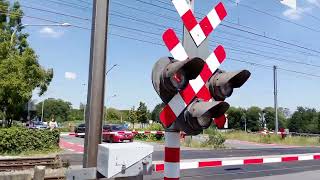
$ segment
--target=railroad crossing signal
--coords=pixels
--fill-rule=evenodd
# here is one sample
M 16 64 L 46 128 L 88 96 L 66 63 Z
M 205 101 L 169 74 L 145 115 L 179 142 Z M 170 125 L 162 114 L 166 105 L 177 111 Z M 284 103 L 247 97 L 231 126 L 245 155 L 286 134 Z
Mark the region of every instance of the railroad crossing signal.
M 212 119 L 216 117 L 215 123 L 219 126 L 224 125 L 225 118 L 222 118 L 229 107 L 228 103 L 224 102 L 225 98 L 230 97 L 234 88 L 239 88 L 246 82 L 250 75 L 250 72 L 246 70 L 235 72 L 227 72 L 217 69 L 227 56 L 224 49 L 220 44 L 207 58 L 203 59 L 197 57 L 193 58 L 189 58 L 188 53 L 182 45 L 173 29 L 169 29 L 163 33 L 163 40 L 168 49 L 173 57 L 164 57 L 157 61 L 152 72 L 152 79 L 154 88 L 162 100 L 166 105 L 160 114 L 160 118 L 161 122 L 165 128 L 169 128 L 175 130 L 183 131 L 188 135 L 195 135 L 201 133 L 203 129 L 208 128 L 212 123 Z M 185 0 L 172 0 L 172 1 L 180 16 L 186 28 L 189 32 L 195 44 L 199 47 L 209 35 L 221 22 L 227 15 L 224 5 L 220 2 L 205 18 L 198 23 L 190 7 Z

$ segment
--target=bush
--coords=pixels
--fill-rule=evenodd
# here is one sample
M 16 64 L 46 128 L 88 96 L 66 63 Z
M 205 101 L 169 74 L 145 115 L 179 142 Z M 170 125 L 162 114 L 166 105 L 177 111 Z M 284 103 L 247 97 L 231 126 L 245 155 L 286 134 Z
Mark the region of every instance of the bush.
M 213 129 L 209 128 L 206 132 L 208 135 L 208 139 L 200 145 L 203 147 L 217 148 L 223 148 L 224 146 L 225 138 L 222 134 L 217 131 Z
M 146 134 L 148 135 L 144 134 L 136 134 L 134 138 L 138 140 L 150 142 L 160 141 L 164 140 L 164 136 L 159 136 L 156 134 Z
M 29 129 L 17 127 L 14 127 L 10 128 L 0 129 L 0 154 L 19 154 L 24 152 L 37 151 L 43 151 L 47 150 L 56 149 L 59 147 L 59 136 L 60 132 L 57 130 L 49 131 L 51 130 L 43 130 Z

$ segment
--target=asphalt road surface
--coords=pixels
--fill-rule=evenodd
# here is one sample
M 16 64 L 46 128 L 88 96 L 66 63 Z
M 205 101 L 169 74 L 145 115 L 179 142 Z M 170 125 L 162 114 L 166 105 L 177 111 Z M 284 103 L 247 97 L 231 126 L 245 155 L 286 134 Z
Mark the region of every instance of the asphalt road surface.
M 181 153 L 181 160 L 188 159 L 196 159 L 217 158 L 240 157 L 254 156 L 273 155 L 293 154 L 316 153 L 320 153 L 320 147 L 280 147 L 276 144 L 273 149 L 271 146 L 265 146 L 265 148 L 262 146 L 257 144 L 257 146 L 251 149 L 243 148 L 232 149 L 210 150 L 200 150 L 189 148 L 182 148 Z M 73 165 L 82 165 L 82 154 L 76 153 L 67 150 L 62 154 L 62 158 L 68 160 Z M 162 161 L 164 153 L 163 152 L 163 144 L 152 143 L 150 144 L 154 146 L 153 161 Z M 76 144 L 79 144 L 83 145 L 84 139 L 71 136 L 65 136 L 61 138 L 62 140 Z M 244 144 L 239 147 L 245 146 Z M 239 142 L 235 143 L 239 145 Z
M 276 163 L 256 165 L 234 166 L 217 167 L 213 168 L 190 169 L 181 171 L 181 179 L 190 180 L 222 180 L 241 179 L 264 180 L 302 180 L 320 180 L 320 161 L 299 161 L 301 162 L 280 163 Z M 163 173 L 153 173 L 153 175 L 143 177 L 147 180 L 154 180 L 163 178 Z
M 226 180 L 231 179 L 274 180 L 282 180 L 286 179 L 295 180 L 300 180 L 303 178 L 306 180 L 320 180 L 320 160 L 314 160 L 312 161 L 299 161 L 284 163 L 276 163 L 252 165 L 223 166 L 221 167 L 207 168 L 189 169 L 181 171 L 181 179 L 193 179 L 197 180 L 220 179 Z M 257 156 L 272 155 L 294 154 L 315 153 L 320 153 L 320 147 L 297 147 L 273 145 L 265 145 L 250 143 L 250 148 L 248 148 L 249 144 L 247 146 L 246 142 L 234 141 L 236 142 L 230 141 L 228 147 L 231 147 L 235 149 L 209 150 L 199 150 L 188 148 L 182 148 L 181 153 L 181 160 L 192 159 L 220 158 L 235 157 Z M 73 165 L 82 165 L 82 153 L 76 153 L 66 150 L 61 156 L 63 160 L 68 160 Z M 163 161 L 163 144 L 151 143 L 154 146 L 153 161 Z M 83 145 L 83 138 L 78 138 L 71 136 L 65 136 L 61 138 L 64 141 L 79 145 Z M 153 175 L 143 177 L 146 179 L 163 179 L 163 173 L 153 173 Z

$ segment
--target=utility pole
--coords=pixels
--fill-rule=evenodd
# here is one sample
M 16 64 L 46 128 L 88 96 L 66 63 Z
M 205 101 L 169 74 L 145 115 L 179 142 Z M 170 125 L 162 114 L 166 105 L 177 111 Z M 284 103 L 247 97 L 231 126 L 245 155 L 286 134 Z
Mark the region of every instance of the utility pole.
M 274 83 L 274 100 L 275 116 L 275 132 L 277 135 L 278 131 L 278 109 L 277 94 L 277 66 L 273 66 Z
M 45 98 L 42 103 L 42 109 L 41 120 L 43 123 L 44 112 L 44 108 Z
M 83 166 L 84 168 L 97 167 L 97 160 L 98 146 L 101 142 L 103 113 L 104 103 L 105 84 L 106 64 L 107 34 L 108 26 L 108 22 L 109 0 L 93 0 L 92 26 L 91 33 L 90 63 L 89 70 L 88 89 L 86 119 L 85 142 L 84 151 Z

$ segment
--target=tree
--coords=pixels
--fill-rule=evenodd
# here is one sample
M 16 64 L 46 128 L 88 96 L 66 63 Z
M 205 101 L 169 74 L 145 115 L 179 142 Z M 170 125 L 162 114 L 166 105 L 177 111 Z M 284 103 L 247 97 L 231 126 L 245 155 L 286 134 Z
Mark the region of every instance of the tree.
M 165 107 L 165 104 L 163 103 L 159 103 L 161 104 L 156 105 L 151 114 L 151 118 L 153 121 L 160 122 L 160 116 L 159 118 L 161 110 Z
M 138 122 L 142 123 L 142 124 L 147 122 L 148 118 L 148 110 L 146 105 L 144 104 L 146 103 L 141 102 L 140 101 L 139 106 L 136 113 L 137 115 Z
M 259 131 L 261 128 L 261 124 L 260 117 L 261 109 L 258 107 L 253 106 L 248 109 L 247 109 L 246 113 L 247 125 L 247 129 L 253 131 Z
M 42 95 L 47 89 L 53 77 L 53 73 L 52 69 L 46 70 L 39 65 L 38 57 L 30 46 L 27 41 L 28 34 L 20 32 L 23 28 L 21 20 L 23 13 L 18 2 L 14 2 L 11 8 L 8 0 L 0 0 L 0 11 L 2 12 L 0 16 L 0 111 L 4 112 L 5 116 L 5 119 L 12 119 L 18 114 L 17 110 L 24 106 L 29 101 L 32 96 L 32 91 L 38 87 L 40 91 L 39 94 Z M 11 35 L 14 35 L 12 41 L 11 40 Z
M 108 108 L 106 112 L 106 114 L 105 118 L 107 122 L 118 123 L 120 122 L 122 114 L 120 111 L 114 108 Z
M 134 128 L 134 124 L 138 122 L 137 114 L 135 110 L 135 109 L 134 105 L 130 110 L 128 114 L 128 118 L 129 122 L 133 124 L 133 128 Z
M 59 122 L 68 121 L 68 116 L 70 112 L 71 108 L 71 103 L 69 102 L 64 101 L 60 99 L 50 99 L 52 98 L 45 100 L 44 105 L 44 117 L 45 121 L 48 121 L 52 119 L 50 118 L 55 118 L 55 120 Z M 39 102 L 36 107 L 38 116 L 41 116 L 42 104 L 42 102 Z
M 289 130 L 293 132 L 306 133 L 320 133 L 319 115 L 318 114 L 315 109 L 306 108 L 302 107 L 298 107 L 296 111 L 294 112 L 292 116 L 289 120 L 288 126 Z
M 84 121 L 84 114 L 83 109 L 71 109 L 68 114 L 68 121 Z
M 274 130 L 275 128 L 275 111 L 273 107 L 267 107 L 263 109 L 265 119 L 267 124 L 267 128 L 270 129 Z M 281 128 L 286 128 L 286 116 L 282 110 L 281 112 L 278 108 L 278 127 Z M 284 109 L 283 107 L 282 109 Z
M 228 124 L 229 128 L 234 129 L 239 129 L 237 130 L 244 129 L 244 125 L 245 123 L 243 118 L 245 113 L 245 109 L 233 107 L 230 107 L 227 112 Z

